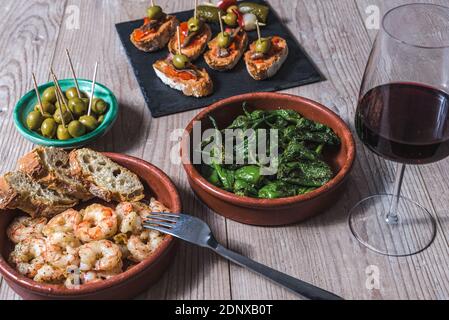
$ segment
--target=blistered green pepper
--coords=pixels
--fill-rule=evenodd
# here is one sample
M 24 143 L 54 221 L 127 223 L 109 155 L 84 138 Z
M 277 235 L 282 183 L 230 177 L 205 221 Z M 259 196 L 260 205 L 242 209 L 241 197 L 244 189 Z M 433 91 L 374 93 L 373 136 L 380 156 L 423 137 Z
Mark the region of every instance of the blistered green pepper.
M 219 11 L 223 17 L 226 13 L 218 8 L 213 6 L 203 5 L 201 5 L 197 7 L 197 13 L 198 17 L 207 22 L 218 23 L 219 23 Z
M 250 166 L 246 166 L 239 169 L 235 172 L 235 175 L 236 179 L 241 180 L 254 185 L 258 183 L 259 183 L 260 179 L 261 179 L 260 168 L 257 166 L 252 165 Z

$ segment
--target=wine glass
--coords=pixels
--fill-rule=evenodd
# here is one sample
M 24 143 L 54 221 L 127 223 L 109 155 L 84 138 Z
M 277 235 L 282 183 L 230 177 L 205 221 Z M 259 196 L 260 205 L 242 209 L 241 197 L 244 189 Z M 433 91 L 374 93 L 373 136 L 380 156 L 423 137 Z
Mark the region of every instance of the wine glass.
M 379 156 L 398 163 L 393 194 L 375 195 L 362 200 L 349 213 L 349 225 L 352 233 L 363 245 L 381 254 L 392 256 L 408 256 L 421 252 L 430 246 L 436 236 L 436 220 L 428 210 L 416 202 L 401 195 L 401 189 L 406 165 L 416 165 L 433 163 L 449 156 L 449 7 L 430 4 L 409 4 L 392 9 L 383 18 L 382 27 L 377 36 L 368 62 L 361 87 L 355 119 L 355 124 L 358 136 L 367 148 Z

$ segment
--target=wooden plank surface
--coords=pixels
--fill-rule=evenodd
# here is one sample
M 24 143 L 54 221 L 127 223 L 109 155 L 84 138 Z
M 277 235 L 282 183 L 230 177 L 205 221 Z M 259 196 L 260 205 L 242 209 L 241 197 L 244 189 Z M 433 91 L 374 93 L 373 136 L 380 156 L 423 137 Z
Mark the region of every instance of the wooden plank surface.
M 449 199 L 448 182 L 443 178 L 449 174 L 449 165 L 446 160 L 436 165 L 409 169 L 406 176 L 404 193 L 432 210 L 439 220 L 439 233 L 432 247 L 420 255 L 402 259 L 381 257 L 359 246 L 350 234 L 347 224 L 347 212 L 363 196 L 392 189 L 394 166 L 368 152 L 358 143 L 358 158 L 346 194 L 332 209 L 320 216 L 300 225 L 280 228 L 261 228 L 246 226 L 220 217 L 204 206 L 190 190 L 181 166 L 172 164 L 168 156 L 173 145 L 169 136 L 174 129 L 184 128 L 198 110 L 152 120 L 114 29 L 114 23 L 140 18 L 148 5 L 146 1 L 116 0 L 19 1 L 8 0 L 3 2 L 6 9 L 0 13 L 0 98 L 6 111 L 0 113 L 0 173 L 12 169 L 18 157 L 33 147 L 14 130 L 11 111 L 18 98 L 31 88 L 30 72 L 34 70 L 42 83 L 46 80 L 48 67 L 52 65 L 61 79 L 70 76 L 64 53 L 65 47 L 70 49 L 80 76 L 90 78 L 95 60 L 100 62 L 99 81 L 111 88 L 119 99 L 121 110 L 119 118 L 111 132 L 93 146 L 100 150 L 114 151 L 135 155 L 153 163 L 170 175 L 181 192 L 184 210 L 205 219 L 211 226 L 218 239 L 229 247 L 280 270 L 333 291 L 349 299 L 449 299 L 448 211 L 445 206 Z M 378 5 L 382 12 L 410 0 L 329 0 L 301 1 L 271 0 L 272 4 L 327 78 L 326 82 L 285 91 L 319 101 L 336 112 L 353 127 L 353 119 L 360 83 L 375 32 L 364 27 L 367 5 Z M 139 299 L 297 299 L 294 295 L 202 249 L 183 244 L 174 262 L 162 279 Z M 380 290 L 370 290 L 366 288 L 368 266 L 376 266 L 380 273 Z M 80 8 L 80 29 L 67 28 L 66 8 Z M 189 9 L 190 1 L 170 0 L 165 5 L 167 12 Z M 0 299 L 19 299 L 0 277 Z

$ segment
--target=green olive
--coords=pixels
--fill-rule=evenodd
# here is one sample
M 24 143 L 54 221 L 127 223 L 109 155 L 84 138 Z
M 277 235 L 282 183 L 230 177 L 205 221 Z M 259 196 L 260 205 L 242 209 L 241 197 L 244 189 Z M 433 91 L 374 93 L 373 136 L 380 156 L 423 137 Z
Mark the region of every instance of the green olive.
M 45 89 L 42 95 L 43 102 L 44 101 L 45 101 L 49 102 L 53 104 L 56 103 L 57 100 L 56 95 L 56 90 L 54 86 L 53 86 Z
M 229 12 L 231 13 L 227 13 L 223 18 L 223 22 L 224 21 L 226 25 L 233 27 L 237 25 L 238 18 L 236 14 L 232 12 Z
M 82 99 L 75 97 L 76 98 L 71 98 L 68 102 L 68 107 L 73 114 L 78 117 L 86 114 L 87 112 L 88 107 L 84 102 Z
M 39 129 L 41 125 L 44 120 L 44 118 L 39 111 L 32 111 L 27 115 L 26 120 L 27 127 L 31 130 L 35 130 Z
M 64 108 L 66 107 L 63 107 L 62 110 L 62 117 L 60 109 L 56 110 L 56 111 L 53 116 L 56 123 L 61 124 L 63 123 L 62 119 L 63 117 L 64 123 L 67 123 L 72 120 L 72 117 L 69 111 Z
M 44 100 L 43 102 L 42 100 L 42 108 L 44 113 L 49 113 L 53 114 L 55 110 L 55 105 L 49 102 Z M 34 108 L 35 111 L 40 111 L 40 107 L 39 104 L 36 104 Z
M 78 137 L 82 136 L 84 135 L 86 131 L 86 127 L 79 121 L 77 120 L 73 120 L 75 121 L 70 122 L 68 126 L 68 131 L 71 136 L 75 138 Z
M 238 11 L 239 11 L 239 9 L 237 5 L 231 5 L 231 6 L 227 8 L 226 12 L 228 13 L 232 13 L 235 11 L 233 10 Z
M 176 69 L 185 69 L 187 66 L 189 62 L 189 61 L 188 57 L 182 54 L 175 54 L 173 58 L 173 65 L 174 65 Z
M 57 128 L 57 124 L 53 118 L 48 118 L 43 121 L 41 127 L 41 132 L 43 136 L 48 138 L 52 138 L 55 136 Z
M 98 126 L 98 122 L 96 118 L 92 116 L 84 115 L 79 118 L 79 121 L 85 126 L 87 131 L 89 132 L 95 130 Z
M 67 96 L 67 99 L 79 98 L 78 96 L 78 92 L 76 88 L 74 87 L 72 87 L 68 89 L 67 90 L 65 93 L 66 98 Z
M 265 54 L 269 52 L 271 48 L 271 39 L 269 38 L 261 38 L 256 41 L 255 49 L 257 53 L 260 53 Z
M 231 43 L 231 38 L 230 34 L 226 32 L 221 32 L 223 33 L 218 34 L 217 39 L 217 43 L 220 48 L 228 48 Z
M 198 32 L 200 29 L 202 25 L 200 20 L 194 17 L 193 17 L 189 19 L 187 23 L 188 25 L 188 30 L 191 32 Z
M 148 18 L 153 20 L 154 19 L 156 20 L 161 18 L 163 15 L 163 11 L 161 7 L 159 6 L 152 6 L 147 9 L 147 16 Z
M 57 127 L 56 135 L 59 141 L 60 140 L 67 140 L 72 138 L 72 137 L 69 133 L 68 128 L 61 124 Z
M 84 97 L 80 99 L 86 104 L 84 105 L 89 106 L 90 99 L 88 97 Z
M 101 115 L 97 118 L 99 119 L 97 120 L 99 124 L 103 123 L 104 119 L 105 119 L 105 115 Z
M 99 98 L 94 98 L 93 100 L 92 107 L 92 111 L 98 115 L 102 115 L 102 114 L 106 113 L 108 106 L 106 102 L 103 99 Z

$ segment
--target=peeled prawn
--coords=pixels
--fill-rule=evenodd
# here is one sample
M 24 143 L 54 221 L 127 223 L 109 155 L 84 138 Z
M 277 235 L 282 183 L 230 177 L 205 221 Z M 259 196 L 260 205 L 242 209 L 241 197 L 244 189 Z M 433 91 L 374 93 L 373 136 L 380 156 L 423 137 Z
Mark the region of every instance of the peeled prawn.
M 94 241 L 83 245 L 79 248 L 80 264 L 80 271 L 107 271 L 121 269 L 122 265 L 122 254 L 119 246 L 108 240 L 101 240 L 99 241 Z
M 14 243 L 18 243 L 28 238 L 34 237 L 38 237 L 42 236 L 42 231 L 47 222 L 46 218 L 34 218 L 22 216 L 15 219 L 9 226 L 7 230 L 7 235 L 10 240 Z
M 129 259 L 136 262 L 140 262 L 144 260 L 150 256 L 156 249 L 164 239 L 164 235 L 156 231 L 150 230 L 144 230 L 139 236 L 131 235 L 127 243 L 127 247 L 130 253 Z
M 77 211 L 73 209 L 69 209 L 52 218 L 42 230 L 44 235 L 47 236 L 55 232 L 73 233 L 76 225 L 82 221 L 82 215 Z
M 75 226 L 74 230 L 77 237 L 84 243 L 106 239 L 112 237 L 117 231 L 118 225 L 117 216 L 113 209 L 97 204 L 93 204 L 82 211 L 83 217 L 82 221 Z
M 28 238 L 17 244 L 14 249 L 9 256 L 11 263 L 15 264 L 18 271 L 22 274 L 30 278 L 34 278 L 38 272 L 40 268 L 45 265 L 45 261 L 44 257 L 46 252 L 46 246 L 45 239 L 41 237 L 34 238 Z

